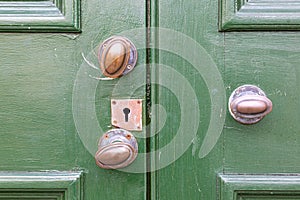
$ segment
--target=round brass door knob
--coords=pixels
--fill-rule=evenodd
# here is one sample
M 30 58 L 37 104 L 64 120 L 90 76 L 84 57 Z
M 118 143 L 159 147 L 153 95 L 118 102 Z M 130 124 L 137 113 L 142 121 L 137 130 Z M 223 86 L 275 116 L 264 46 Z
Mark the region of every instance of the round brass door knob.
M 263 118 L 269 113 L 272 111 L 272 103 L 270 99 L 268 99 L 266 95 L 263 90 L 262 91 L 259 87 L 252 85 L 243 85 L 234 90 L 229 99 L 229 105 L 228 103 L 229 111 L 230 113 L 235 120 L 243 124 L 253 124 L 258 122 Z
M 132 71 L 136 64 L 137 58 L 137 52 L 136 48 L 132 42 L 127 38 L 119 36 L 112 36 L 104 41 L 100 46 L 98 53 L 98 57 L 100 65 L 100 68 L 103 74 L 107 77 L 113 78 L 117 78 L 122 76 L 125 75 L 131 71 Z
M 100 139 L 98 145 L 98 150 L 95 155 L 95 160 L 97 165 L 102 168 L 109 169 L 114 169 L 123 168 L 129 165 L 136 159 L 138 151 L 138 145 L 136 140 L 134 136 L 129 132 L 123 129 L 112 129 L 105 133 Z

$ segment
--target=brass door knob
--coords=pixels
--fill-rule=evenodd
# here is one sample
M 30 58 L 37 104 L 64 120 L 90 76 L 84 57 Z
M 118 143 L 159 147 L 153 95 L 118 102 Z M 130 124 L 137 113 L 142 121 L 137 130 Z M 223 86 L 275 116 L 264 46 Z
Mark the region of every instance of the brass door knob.
M 267 97 L 263 90 L 262 91 L 259 87 L 252 85 L 243 85 L 234 90 L 229 99 L 229 105 L 228 105 L 230 113 L 235 120 L 243 124 L 253 124 L 258 122 L 269 113 L 272 111 L 272 104 L 271 100 L 267 98 Z
M 136 140 L 134 136 L 129 132 L 123 129 L 112 129 L 105 133 L 100 139 L 98 145 L 98 150 L 95 155 L 95 160 L 97 165 L 102 168 L 109 169 L 114 169 L 123 168 L 129 165 L 136 159 L 138 151 L 138 145 Z
M 107 77 L 113 78 L 117 78 L 122 76 L 132 71 L 136 64 L 137 58 L 137 53 L 136 48 L 132 42 L 128 39 L 124 37 L 118 36 L 114 36 L 105 40 L 100 46 L 98 53 L 98 57 L 100 65 L 100 69 L 101 69 L 103 74 Z

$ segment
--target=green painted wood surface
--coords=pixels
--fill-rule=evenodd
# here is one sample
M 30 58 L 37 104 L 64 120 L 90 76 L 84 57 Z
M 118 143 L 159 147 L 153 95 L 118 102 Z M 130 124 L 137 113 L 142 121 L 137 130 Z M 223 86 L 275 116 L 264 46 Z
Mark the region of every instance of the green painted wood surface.
M 0 59 L 0 128 L 0 171 L 43 171 L 47 170 L 70 171 L 84 170 L 84 199 L 92 200 L 105 199 L 144 199 L 146 195 L 145 174 L 131 174 L 118 171 L 101 169 L 95 165 L 94 158 L 83 145 L 75 127 L 72 110 L 72 98 L 73 88 L 77 73 L 84 60 L 82 55 L 90 55 L 103 40 L 122 31 L 145 26 L 145 1 L 100 1 L 81 1 L 82 11 L 82 33 L 78 34 L 54 33 L 0 33 L 0 51 L 2 55 Z M 106 102 L 112 92 L 107 90 L 105 94 L 97 94 L 95 104 L 97 108 L 97 120 L 106 130 L 110 128 L 105 126 L 110 122 L 110 107 L 101 107 L 98 102 Z M 142 65 L 145 61 L 143 50 L 139 50 L 140 57 L 138 62 Z M 136 92 L 138 97 L 144 97 L 145 93 L 143 88 Z M 143 139 L 139 143 L 140 152 L 144 150 Z M 123 91 L 119 97 L 127 96 L 129 91 Z M 140 68 L 141 75 L 146 78 L 145 70 Z M 111 82 L 110 88 L 117 82 Z M 102 133 L 94 133 L 100 137 Z M 97 140 L 93 141 L 97 148 Z M 145 42 L 145 37 L 140 39 Z M 102 87 L 100 82 L 98 88 Z
M 225 35 L 225 41 L 227 41 L 225 49 L 226 67 L 226 86 L 230 94 L 236 86 L 247 83 L 258 85 L 264 90 L 272 101 L 274 106 L 273 111 L 264 119 L 258 124 L 251 126 L 245 126 L 238 124 L 229 117 L 226 123 L 225 132 L 225 172 L 246 173 L 299 173 L 299 156 L 295 156 L 299 153 L 299 113 L 297 108 L 299 107 L 299 83 L 298 79 L 299 73 L 299 32 L 252 32 L 250 33 L 233 33 Z
M 173 1 L 102 1 L 81 1 L 82 32 L 74 34 L 44 33 L 0 33 L 0 40 L 0 118 L 0 171 L 45 171 L 49 170 L 68 171 L 84 170 L 84 199 L 92 200 L 101 199 L 193 199 L 210 200 L 217 199 L 219 194 L 218 174 L 241 174 L 299 173 L 299 122 L 299 91 L 298 87 L 299 39 L 299 32 L 218 32 L 218 1 Z M 107 130 L 111 127 L 110 123 L 109 102 L 110 98 L 129 98 L 132 92 L 134 97 L 145 99 L 144 112 L 151 105 L 160 104 L 166 112 L 158 113 L 152 112 L 144 113 L 144 122 L 148 126 L 140 135 L 155 135 L 148 139 L 138 138 L 140 152 L 159 150 L 171 142 L 180 126 L 180 117 L 183 115 L 191 121 L 187 113 L 180 113 L 181 106 L 177 96 L 167 87 L 163 87 L 163 83 L 173 83 L 184 92 L 176 76 L 165 74 L 169 70 L 174 70 L 190 84 L 198 100 L 200 118 L 196 123 L 200 123 L 196 136 L 187 150 L 177 161 L 173 151 L 168 152 L 175 162 L 155 172 L 138 174 L 97 168 L 93 156 L 86 147 L 75 127 L 72 105 L 73 88 L 80 68 L 88 64 L 84 59 L 97 64 L 96 49 L 100 42 L 111 36 L 133 28 L 142 28 L 155 26 L 181 32 L 197 42 L 210 57 L 221 75 L 228 99 L 231 92 L 237 87 L 243 84 L 254 84 L 260 86 L 273 102 L 274 108 L 271 114 L 257 124 L 250 126 L 240 125 L 227 113 L 223 132 L 212 150 L 203 158 L 200 150 L 209 127 L 213 103 L 209 93 L 218 94 L 219 90 L 209 91 L 204 75 L 198 72 L 193 64 L 193 60 L 187 60 L 160 47 L 164 44 L 162 32 L 149 32 L 138 37 L 139 44 L 144 44 L 157 49 L 139 49 L 138 67 L 129 75 L 122 78 L 125 89 L 115 93 L 111 92 L 118 84 L 118 80 L 100 81 L 95 90 L 95 101 L 89 102 L 95 104 L 97 121 Z M 159 152 L 143 162 L 145 169 L 153 170 L 163 162 Z M 167 46 L 172 49 L 180 46 L 187 51 L 192 47 L 186 45 L 177 34 Z M 130 89 L 139 83 L 135 82 L 137 75 L 144 85 L 134 92 Z M 168 70 L 158 65 L 142 65 L 149 62 L 158 63 L 169 66 Z M 100 73 L 91 73 L 94 69 L 90 68 L 87 74 L 92 80 Z M 245 195 L 239 199 L 258 199 L 261 197 Z M 91 149 L 96 149 L 97 142 L 93 136 L 89 143 L 96 146 Z M 184 130 L 188 136 L 193 130 L 192 126 Z M 181 145 L 173 145 L 172 149 L 180 149 Z M 218 111 L 221 117 L 227 108 Z M 145 84 L 151 85 L 151 94 Z M 218 78 L 217 74 L 211 74 L 211 78 Z M 147 114 L 152 114 L 151 124 Z M 91 119 L 87 116 L 82 121 Z M 193 52 L 196 60 L 197 52 Z M 83 101 L 79 106 L 86 105 Z M 284 198 L 289 199 L 288 193 Z M 102 133 L 95 133 L 100 137 Z
M 181 158 L 166 168 L 155 173 L 156 180 L 155 191 L 156 196 L 152 199 L 197 199 L 210 200 L 219 198 L 220 187 L 217 183 L 216 173 L 233 174 L 261 174 L 266 174 L 272 185 L 272 173 L 283 173 L 290 174 L 299 173 L 299 129 L 299 83 L 298 79 L 299 73 L 299 32 L 281 32 L 283 26 L 273 26 L 276 32 L 257 31 L 253 32 L 218 32 L 218 11 L 217 7 L 218 1 L 159 1 L 157 19 L 159 26 L 177 30 L 189 36 L 198 42 L 208 53 L 217 65 L 223 80 L 228 99 L 234 89 L 244 84 L 253 84 L 261 87 L 272 101 L 274 106 L 273 111 L 260 122 L 254 125 L 242 125 L 237 122 L 226 111 L 226 120 L 222 134 L 213 150 L 204 158 L 199 158 L 198 153 L 209 123 L 209 112 L 212 107 L 208 94 L 207 85 L 203 84 L 203 77 L 193 69 L 188 60 L 184 60 L 177 55 L 169 54 L 163 51 L 159 52 L 159 61 L 182 73 L 195 89 L 198 98 L 202 101 L 199 105 L 200 109 L 200 126 L 193 144 Z M 178 117 L 180 113 L 176 97 L 172 96 L 168 90 L 162 88 L 158 91 L 160 103 L 166 106 L 168 117 L 165 127 L 157 137 L 156 144 L 159 148 L 169 143 L 178 128 Z M 279 199 L 297 199 L 299 190 L 294 188 L 294 193 L 275 196 Z M 239 30 L 260 30 L 265 28 L 258 26 L 253 26 L 248 24 L 241 25 Z M 274 199 L 269 196 L 242 196 L 238 199 Z M 280 16 L 277 21 L 292 29 L 296 29 L 286 22 Z M 165 77 L 161 76 L 159 68 L 157 78 L 162 81 Z M 174 40 L 171 46 L 183 42 L 179 40 Z M 255 24 L 260 22 L 253 19 L 245 19 Z M 293 184 L 286 183 L 285 187 L 293 189 Z M 227 200 L 235 199 L 232 195 L 223 198 Z M 262 191 L 267 189 L 256 185 Z M 256 15 L 264 14 L 264 9 Z M 188 134 L 193 128 L 185 130 Z M 182 45 L 186 50 L 191 47 Z M 174 82 L 178 80 L 166 77 Z M 267 28 L 272 29 L 272 25 Z
M 195 121 L 191 116 L 189 120 L 199 124 L 199 128 L 191 145 L 183 155 L 183 156 L 167 167 L 160 170 L 155 173 L 156 180 L 155 189 L 155 196 L 151 199 L 172 199 L 176 200 L 191 199 L 212 200 L 217 198 L 216 177 L 216 173 L 223 170 L 222 162 L 223 158 L 222 138 L 220 138 L 213 150 L 204 158 L 200 159 L 200 149 L 206 134 L 211 115 L 211 101 L 208 89 L 203 77 L 204 76 L 195 69 L 200 66 L 193 66 L 191 60 L 186 60 L 180 55 L 161 50 L 158 52 L 159 62 L 164 64 L 175 70 L 182 75 L 184 80 L 188 81 L 193 89 L 199 102 L 200 121 Z M 212 59 L 222 74 L 224 71 L 224 34 L 218 32 L 218 10 L 218 1 L 158 1 L 157 12 L 157 26 L 181 32 L 201 45 Z M 169 143 L 175 137 L 180 124 L 180 116 L 186 113 L 180 113 L 180 106 L 176 96 L 169 90 L 159 86 L 158 91 L 158 103 L 164 106 L 166 110 L 167 116 L 166 124 L 157 137 L 156 142 L 157 148 L 161 148 Z M 170 43 L 170 49 L 174 48 L 178 45 L 187 51 L 191 47 L 185 44 L 180 37 L 175 37 Z M 157 68 L 157 77 L 161 83 L 165 78 L 174 83 L 179 81 L 174 77 L 165 75 L 161 76 L 162 70 Z M 192 127 L 185 129 L 185 134 L 192 134 Z M 203 57 L 195 52 L 191 52 L 196 57 Z M 160 48 L 160 41 L 158 41 L 158 48 Z M 210 77 L 216 77 L 213 73 Z M 186 96 L 188 101 L 190 96 Z M 170 157 L 173 153 L 174 152 L 170 152 Z M 157 34 L 157 38 L 161 37 Z M 190 101 L 185 102 L 190 104 Z

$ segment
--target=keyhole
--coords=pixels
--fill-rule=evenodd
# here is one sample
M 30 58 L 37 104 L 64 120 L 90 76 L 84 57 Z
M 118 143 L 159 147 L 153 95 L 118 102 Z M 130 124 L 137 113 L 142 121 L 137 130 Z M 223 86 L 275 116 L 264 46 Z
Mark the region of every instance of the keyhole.
M 125 108 L 124 107 L 123 112 L 125 116 L 125 122 L 128 122 L 128 116 L 130 112 L 130 109 L 129 108 Z

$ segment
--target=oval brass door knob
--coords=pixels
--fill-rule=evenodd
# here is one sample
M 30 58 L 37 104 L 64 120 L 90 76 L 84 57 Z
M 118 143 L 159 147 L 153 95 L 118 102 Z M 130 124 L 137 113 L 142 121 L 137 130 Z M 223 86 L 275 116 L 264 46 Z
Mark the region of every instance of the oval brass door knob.
M 137 58 L 137 52 L 136 48 L 132 42 L 128 39 L 124 37 L 118 36 L 112 36 L 104 41 L 100 46 L 98 53 L 98 57 L 100 65 L 100 69 L 101 69 L 103 74 L 107 77 L 113 78 L 117 78 L 126 74 L 133 70 L 136 64 Z
M 110 169 L 114 169 L 123 168 L 129 165 L 136 159 L 138 151 L 138 145 L 136 140 L 134 136 L 129 132 L 123 129 L 112 129 L 105 133 L 100 139 L 98 145 L 98 150 L 95 155 L 96 164 L 101 168 Z
M 243 124 L 253 124 L 258 122 L 265 116 L 272 111 L 272 103 L 270 99 L 268 99 L 266 95 L 263 90 L 262 91 L 259 87 L 252 85 L 243 85 L 234 90 L 229 99 L 229 109 L 230 113 L 235 120 Z

